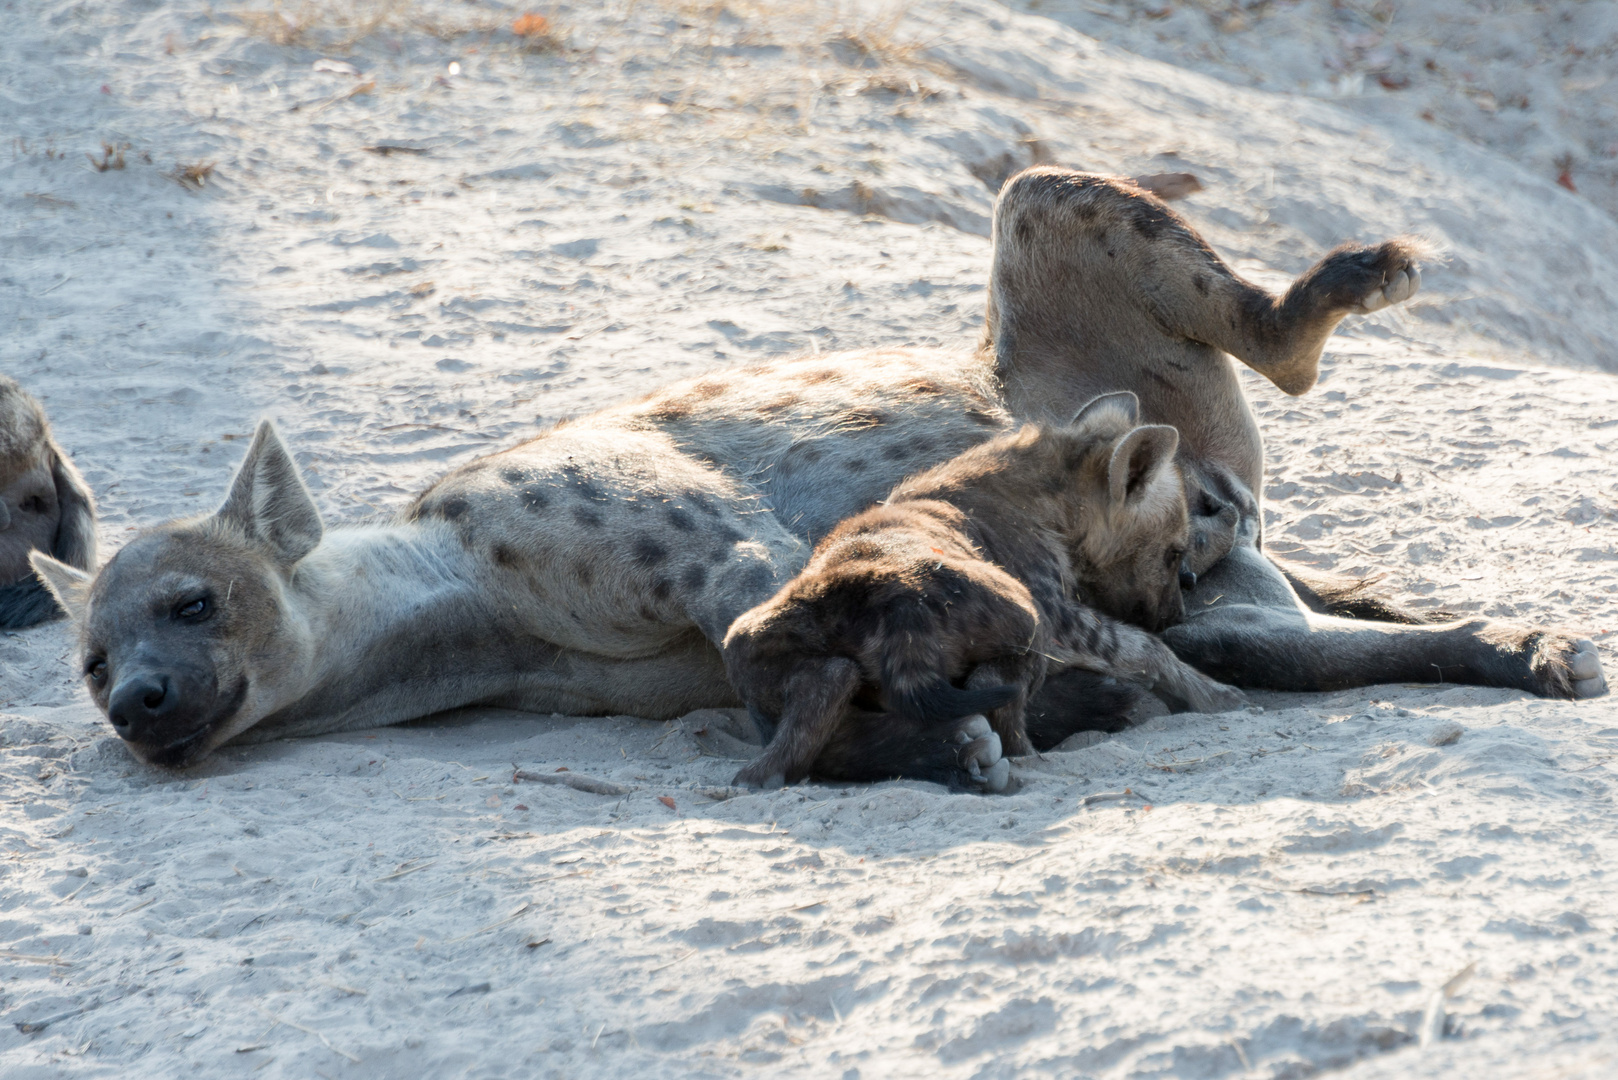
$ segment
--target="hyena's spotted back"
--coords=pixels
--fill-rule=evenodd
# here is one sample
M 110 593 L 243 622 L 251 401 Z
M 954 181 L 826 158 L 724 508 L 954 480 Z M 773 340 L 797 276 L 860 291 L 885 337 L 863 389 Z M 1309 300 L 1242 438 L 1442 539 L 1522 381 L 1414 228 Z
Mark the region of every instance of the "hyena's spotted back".
M 1002 431 L 1011 421 L 998 402 L 986 363 L 959 353 L 921 354 L 898 350 L 825 357 L 698 377 L 578 422 L 567 422 L 519 447 L 475 461 L 447 475 L 417 499 L 408 516 L 448 520 L 486 565 L 491 587 L 520 607 L 535 634 L 564 647 L 611 656 L 642 656 L 661 649 L 694 626 L 716 645 L 735 616 L 768 597 L 803 566 L 813 543 L 843 519 L 882 499 L 901 478 L 944 461 Z

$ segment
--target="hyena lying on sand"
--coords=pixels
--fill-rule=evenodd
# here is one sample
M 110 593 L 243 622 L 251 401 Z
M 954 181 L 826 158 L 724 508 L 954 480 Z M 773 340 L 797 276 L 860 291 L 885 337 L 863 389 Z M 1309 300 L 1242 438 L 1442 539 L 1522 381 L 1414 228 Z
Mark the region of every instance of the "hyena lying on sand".
M 268 738 L 371 727 L 478 703 L 547 712 L 675 717 L 699 707 L 736 705 L 717 648 L 735 617 L 767 599 L 804 567 L 813 542 L 883 497 L 902 479 L 1028 420 L 1060 424 L 1097 395 L 1126 389 L 1139 395 L 1142 421 L 1176 426 L 1194 534 L 1235 508 L 1238 542 L 1215 566 L 1199 565 L 1186 621 L 1165 631 L 1165 641 L 1199 670 L 1238 685 L 1303 691 L 1405 681 L 1473 682 L 1571 698 L 1606 692 L 1594 644 L 1565 633 L 1476 619 L 1428 625 L 1345 584 L 1282 571 L 1260 551 L 1261 439 L 1226 352 L 1297 394 L 1313 385 L 1322 344 L 1342 317 L 1407 299 L 1420 280 L 1410 246 L 1397 241 L 1335 250 L 1278 297 L 1238 278 L 1176 213 L 1137 186 L 1097 176 L 1040 166 L 1010 180 L 998 198 L 986 330 L 978 351 L 884 349 L 719 372 L 567 423 L 513 449 L 468 463 L 428 488 L 393 524 L 324 531 L 317 511 L 273 429 L 261 427 L 219 513 L 142 532 L 93 577 L 37 552 L 33 561 L 75 620 L 90 694 L 139 757 L 184 766 L 235 737 Z M 1065 701 L 1091 673 L 1054 672 L 1037 700 Z
M 22 628 L 56 617 L 61 609 L 29 566 L 30 551 L 47 552 L 64 563 L 82 570 L 92 569 L 95 561 L 95 513 L 93 497 L 71 461 L 54 441 L 44 411 L 36 400 L 11 379 L 0 374 L 0 628 Z
M 1243 696 L 1184 665 L 1160 640 L 1138 627 L 1120 623 L 1077 600 L 1104 579 L 1127 612 L 1154 630 L 1180 621 L 1188 526 L 1183 483 L 1173 460 L 1179 437 L 1171 426 L 1137 424 L 1138 400 L 1126 391 L 1097 398 L 1065 427 L 1026 425 L 901 483 L 883 503 L 844 521 L 817 545 L 806 568 L 771 599 L 736 619 L 724 642 L 725 669 L 768 741 L 765 751 L 737 775 L 736 782 L 771 787 L 805 778 L 833 739 L 859 740 L 859 722 L 909 725 L 918 744 L 955 721 L 985 712 L 988 727 L 962 743 L 933 736 L 934 756 L 864 762 L 869 777 L 887 768 L 949 784 L 998 791 L 1006 787 L 1010 765 L 1000 757 L 1033 751 L 1023 715 L 1030 695 L 1042 685 L 1049 663 L 1135 682 L 1195 711 L 1215 712 L 1242 704 Z M 849 716 L 849 708 L 862 695 L 884 713 Z

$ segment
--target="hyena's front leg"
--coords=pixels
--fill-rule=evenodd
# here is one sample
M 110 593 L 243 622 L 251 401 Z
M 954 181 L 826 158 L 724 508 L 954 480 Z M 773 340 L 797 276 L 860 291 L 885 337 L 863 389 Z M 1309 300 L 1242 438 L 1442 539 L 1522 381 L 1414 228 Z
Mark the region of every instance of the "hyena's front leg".
M 1161 640 L 1136 627 L 1112 619 L 1080 604 L 1073 603 L 1068 618 L 1060 621 L 1064 629 L 1052 651 L 1055 661 L 1065 667 L 1075 667 L 1126 680 L 1154 693 L 1179 711 L 1214 713 L 1238 709 L 1246 704 L 1246 698 L 1237 688 L 1217 682 L 1180 660 Z
M 783 687 L 783 705 L 778 728 L 761 754 L 736 774 L 735 783 L 758 787 L 777 788 L 808 775 L 818 755 L 840 726 L 846 723 L 845 714 L 861 679 L 860 667 L 852 660 L 836 657 L 827 659 L 806 660 L 795 667 Z
M 1182 659 L 1215 676 L 1246 687 L 1294 691 L 1322 691 L 1393 682 L 1457 683 L 1516 688 L 1549 698 L 1590 698 L 1608 692 L 1597 648 L 1590 640 L 1566 631 L 1525 627 L 1478 618 L 1436 624 L 1408 625 L 1324 616 L 1306 610 L 1294 600 L 1281 571 L 1249 545 L 1238 545 L 1227 559 L 1210 572 L 1187 599 L 1193 618 L 1164 632 L 1163 638 Z
M 977 665 L 966 681 L 966 689 L 987 689 L 1009 685 L 1016 687 L 1017 691 L 1014 697 L 1004 705 L 989 712 L 986 718 L 993 733 L 997 736 L 1005 755 L 1020 756 L 1034 752 L 1025 726 L 1025 711 L 1032 688 L 1042 680 L 1045 658 L 1040 654 L 1030 651 L 1024 654 L 1010 656 Z

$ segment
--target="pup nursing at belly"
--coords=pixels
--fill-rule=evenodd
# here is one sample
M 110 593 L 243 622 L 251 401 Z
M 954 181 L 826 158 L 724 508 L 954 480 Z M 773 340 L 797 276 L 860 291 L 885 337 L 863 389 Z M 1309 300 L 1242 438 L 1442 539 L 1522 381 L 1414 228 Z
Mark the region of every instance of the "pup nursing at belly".
M 771 787 L 827 772 L 873 777 L 885 771 L 997 792 L 1006 786 L 1010 767 L 1001 754 L 1021 755 L 1036 749 L 1025 720 L 1026 707 L 1053 664 L 1139 685 L 1197 712 L 1239 706 L 1243 696 L 1184 665 L 1156 637 L 1120 617 L 1157 630 L 1183 619 L 1182 589 L 1196 582 L 1185 560 L 1189 531 L 1183 482 L 1174 462 L 1179 433 L 1166 425 L 1140 425 L 1135 394 L 1104 395 L 1084 407 L 1067 427 L 1027 425 L 902 482 L 884 502 L 844 521 L 817 546 L 806 568 L 773 597 L 736 620 L 723 642 L 727 673 L 767 740 L 766 750 L 738 774 L 736 782 Z M 870 746 L 872 724 L 906 732 L 904 762 L 850 761 L 845 742 Z M 1064 727 L 1113 726 L 1116 697 L 1097 692 Z M 1229 551 L 1235 529 L 1209 541 Z M 883 711 L 848 712 L 858 702 Z M 915 747 L 931 746 L 918 763 Z

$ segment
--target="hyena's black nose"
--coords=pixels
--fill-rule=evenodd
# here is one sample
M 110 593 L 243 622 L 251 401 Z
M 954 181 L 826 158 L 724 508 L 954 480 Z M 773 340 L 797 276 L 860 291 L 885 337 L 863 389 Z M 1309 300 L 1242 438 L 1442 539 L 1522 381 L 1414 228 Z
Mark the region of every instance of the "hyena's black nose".
M 1194 588 L 1197 582 L 1197 575 L 1189 569 L 1189 566 L 1182 564 L 1179 573 L 1179 581 L 1181 589 L 1185 591 L 1189 591 Z
M 108 716 L 120 736 L 141 742 L 154 726 L 176 709 L 179 698 L 177 689 L 168 675 L 141 675 L 128 678 L 115 689 L 109 700 Z

